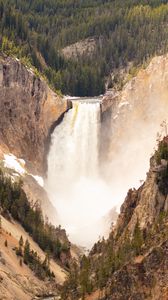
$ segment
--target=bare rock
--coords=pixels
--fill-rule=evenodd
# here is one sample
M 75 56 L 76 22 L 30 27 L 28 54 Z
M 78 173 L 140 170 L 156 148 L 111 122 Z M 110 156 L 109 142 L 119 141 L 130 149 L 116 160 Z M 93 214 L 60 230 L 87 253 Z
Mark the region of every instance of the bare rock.
M 82 40 L 71 45 L 67 46 L 61 50 L 62 55 L 67 59 L 71 59 L 78 60 L 78 58 L 83 56 L 88 57 L 92 57 L 96 50 L 98 43 L 100 44 L 101 42 L 101 38 L 97 39 L 98 38 L 88 38 L 84 40 Z
M 49 135 L 52 128 L 69 108 L 68 101 L 64 100 L 53 92 L 43 80 L 35 75 L 32 70 L 30 70 L 23 65 L 19 60 L 13 58 L 8 57 L 0 59 L 0 114 L 1 115 L 0 122 L 0 145 L 1 147 L 19 157 L 31 162 L 33 165 L 39 172 L 43 172 L 46 166 L 45 161 L 46 154 L 49 142 Z

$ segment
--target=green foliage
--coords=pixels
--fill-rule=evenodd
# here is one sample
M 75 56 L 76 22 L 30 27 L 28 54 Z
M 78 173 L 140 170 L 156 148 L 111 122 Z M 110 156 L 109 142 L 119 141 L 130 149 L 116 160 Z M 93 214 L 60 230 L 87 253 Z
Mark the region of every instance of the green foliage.
M 15 45 L 13 41 L 10 41 L 5 35 L 3 38 L 2 36 L 1 46 L 0 50 L 3 52 L 4 52 L 8 55 L 13 55 L 20 56 L 21 54 L 21 49 Z
M 43 262 L 41 262 L 41 260 L 39 256 L 36 254 L 38 253 L 30 249 L 30 244 L 28 240 L 26 240 L 24 248 L 23 256 L 23 260 L 25 264 L 26 264 L 30 267 L 33 272 L 34 270 L 35 275 L 42 280 L 43 280 L 47 277 L 49 277 L 51 280 L 54 276 L 55 277 L 54 273 L 50 271 L 49 264 L 49 258 L 47 254 Z
M 40 207 L 37 203 L 30 205 L 26 195 L 22 188 L 22 182 L 12 182 L 10 178 L 4 175 L 1 169 L 0 171 L 0 205 L 3 214 L 11 214 L 14 219 L 20 222 L 25 229 L 32 237 L 36 241 L 43 251 L 50 252 L 54 259 L 59 259 L 62 249 L 65 253 L 69 251 L 69 245 L 63 244 L 60 241 L 58 237 L 57 228 L 50 224 L 44 222 L 43 216 Z M 26 256 L 29 252 L 29 246 L 27 241 L 26 244 L 26 251 L 24 259 L 25 260 L 27 259 Z M 22 245 L 22 236 L 19 242 L 19 247 L 18 251 L 20 252 Z
M 19 246 L 20 247 L 16 248 L 16 255 L 19 256 L 23 256 L 23 252 L 22 249 L 24 242 L 23 243 L 23 238 L 21 235 L 19 242 Z
M 0 216 L 0 232 L 1 234 L 2 227 L 2 223 L 1 214 Z
M 160 172 L 158 172 L 157 181 L 158 186 L 160 191 L 161 191 L 163 195 L 167 196 L 168 192 L 168 164 L 167 166 L 160 170 Z
M 21 258 L 20 257 L 19 263 L 22 268 L 23 262 Z
M 74 260 L 71 265 L 70 271 L 68 277 L 63 286 L 61 290 L 61 298 L 62 300 L 66 300 L 70 296 L 71 298 L 69 299 L 77 300 L 75 299 L 79 299 L 79 294 L 80 296 L 78 285 L 79 287 L 79 267 L 76 262 L 75 260 Z
M 62 288 L 61 295 L 61 299 L 67 299 L 67 297 L 70 297 L 70 299 L 76 300 L 80 298 L 85 299 L 85 295 L 91 293 L 93 289 L 92 281 L 90 277 L 91 268 L 90 259 L 84 255 L 81 259 L 80 264 L 80 269 L 75 260 L 71 265 L 70 271 L 68 279 L 65 282 Z
M 19 240 L 19 246 L 22 247 L 23 247 L 23 239 L 22 234 Z
M 90 263 L 89 258 L 84 255 L 82 258 L 81 263 L 81 270 L 79 278 L 79 282 L 81 291 L 82 299 L 84 299 L 85 294 L 88 294 L 92 292 L 92 283 L 90 279 L 90 267 L 91 267 Z
M 158 145 L 158 149 L 155 153 L 155 158 L 158 165 L 160 165 L 162 159 L 166 161 L 164 162 L 167 162 L 167 166 L 166 164 L 160 167 L 160 168 L 157 175 L 157 182 L 159 189 L 163 194 L 163 195 L 167 195 L 168 193 L 168 144 L 166 140 L 164 138 L 162 142 L 161 140 Z
M 133 258 L 137 255 L 141 254 L 144 241 L 143 234 L 139 226 L 138 220 L 134 230 L 132 241 L 130 238 L 128 233 L 126 231 L 120 242 L 114 238 L 113 234 L 111 233 L 108 240 L 99 241 L 95 244 L 88 257 L 83 256 L 80 262 L 80 266 L 81 267 L 77 268 L 76 275 L 74 275 L 74 269 L 71 269 L 70 276 L 68 280 L 64 286 L 63 285 L 64 297 L 61 299 L 66 299 L 70 297 L 69 299 L 78 299 L 80 298 L 85 299 L 85 296 L 90 293 L 95 289 L 103 290 L 106 286 L 109 279 L 113 274 L 115 272 L 121 268 Z
M 158 219 L 158 224 L 161 225 L 162 225 L 162 224 L 165 220 L 167 216 L 167 212 L 163 211 L 160 211 Z
M 139 221 L 138 220 L 135 226 L 133 238 L 132 243 L 133 250 L 134 250 L 136 255 L 140 255 L 141 253 L 141 248 L 143 244 L 144 241 L 142 232 L 139 225 Z
M 21 248 L 19 245 L 19 247 L 15 249 L 16 255 L 19 256 L 23 256 L 22 246 Z
M 167 29 L 168 15 L 168 5 L 166 0 L 151 0 L 147 1 L 143 0 L 138 1 L 122 0 L 90 0 L 80 1 L 64 0 L 60 1 L 48 0 L 49 1 L 41 0 L 30 1 L 22 0 L 0 0 L 0 18 L 1 40 L 1 50 L 9 54 L 13 54 L 19 57 L 27 57 L 39 71 L 44 73 L 47 77 L 54 89 L 60 90 L 65 94 L 85 96 L 89 95 L 93 96 L 104 92 L 104 83 L 106 78 L 112 70 L 122 66 L 126 66 L 130 61 L 134 63 L 130 76 L 136 74 L 137 66 L 143 64 L 150 57 L 156 54 L 165 53 L 168 48 L 168 33 Z M 78 62 L 71 60 L 64 59 L 61 55 L 60 49 L 88 37 L 94 38 L 96 42 L 96 52 L 90 57 L 78 57 Z M 121 81 L 119 86 L 122 87 Z
M 168 144 L 167 142 L 163 140 L 164 141 L 160 141 L 158 145 L 158 149 L 155 154 L 155 156 L 157 164 L 160 164 L 161 163 L 161 159 L 167 160 L 168 162 Z
M 24 252 L 23 257 L 25 265 L 26 264 L 29 262 L 30 258 L 30 244 L 28 240 L 26 240 L 24 248 Z

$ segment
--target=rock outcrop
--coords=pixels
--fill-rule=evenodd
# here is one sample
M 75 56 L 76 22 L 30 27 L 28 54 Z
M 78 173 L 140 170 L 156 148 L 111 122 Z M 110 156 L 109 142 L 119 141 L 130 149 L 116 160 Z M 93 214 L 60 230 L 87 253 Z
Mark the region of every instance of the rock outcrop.
M 84 40 L 82 40 L 71 45 L 67 46 L 61 50 L 62 55 L 67 59 L 72 59 L 77 60 L 81 57 L 89 57 L 91 58 L 94 54 L 96 50 L 98 43 L 101 44 L 101 38 L 97 39 L 98 38 L 88 38 Z
M 163 194 L 159 187 L 158 182 L 158 178 L 160 170 L 156 164 L 154 157 L 152 157 L 150 165 L 150 169 L 147 175 L 146 181 L 144 183 L 139 189 L 130 189 L 125 200 L 121 207 L 115 230 L 116 234 L 120 233 L 124 236 L 126 231 L 132 238 L 136 224 L 139 222 L 139 225 L 142 230 L 148 230 L 149 226 L 155 222 L 158 219 L 160 212 L 167 212 L 167 208 L 168 196 Z
M 125 299 L 136 300 L 164 300 L 168 299 L 168 287 L 167 283 L 168 275 L 168 241 L 164 241 L 164 242 L 157 246 L 151 249 L 151 251 L 145 256 L 135 260 L 131 263 L 127 264 L 114 274 L 113 278 L 109 281 L 108 290 L 109 295 L 104 299 L 111 300 L 121 300 Z
M 0 123 L 0 146 L 2 151 L 10 152 L 16 155 L 17 157 L 22 158 L 27 162 L 29 162 L 28 166 L 33 166 L 33 169 L 38 171 L 38 173 L 43 173 L 46 167 L 45 160 L 49 142 L 49 136 L 50 132 L 54 126 L 68 109 L 69 105 L 68 101 L 64 100 L 53 92 L 48 86 L 45 81 L 35 75 L 32 70 L 25 67 L 19 60 L 9 57 L 1 57 L 0 64 L 0 116 L 1 114 Z

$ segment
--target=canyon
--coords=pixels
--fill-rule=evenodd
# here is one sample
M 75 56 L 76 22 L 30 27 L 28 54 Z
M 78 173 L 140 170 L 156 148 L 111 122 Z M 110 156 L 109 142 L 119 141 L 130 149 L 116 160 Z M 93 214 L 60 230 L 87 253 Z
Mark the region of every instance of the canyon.
M 120 235 L 115 247 L 124 242 L 126 233 L 131 237 L 134 233 L 138 219 L 140 230 L 145 230 L 154 224 L 162 211 L 167 212 L 167 198 L 160 192 L 156 183 L 157 176 L 155 160 L 151 160 L 149 165 L 151 154 L 155 152 L 157 135 L 159 132 L 159 137 L 167 135 L 168 83 L 168 55 L 153 58 L 147 67 L 139 71 L 136 77 L 129 80 L 121 91 L 111 90 L 100 99 L 71 99 L 59 96 L 48 87 L 47 83 L 17 59 L 1 55 L 0 66 L 0 150 L 1 166 L 4 171 L 13 178 L 21 177 L 23 181 L 23 188 L 28 198 L 31 203 L 40 202 L 43 213 L 54 225 L 62 224 L 66 231 L 60 228 L 59 237 L 67 240 L 67 233 L 70 234 L 69 240 L 77 244 L 91 248 L 94 242 L 101 236 L 109 234 L 111 223 L 116 223 L 114 237 Z M 0 284 L 3 288 L 5 298 L 5 282 L 15 284 L 20 268 L 16 267 L 18 260 L 14 258 L 14 264 L 11 263 L 12 249 L 22 233 L 26 238 L 27 234 L 18 224 L 2 219 L 2 256 L 8 262 L 1 269 L 1 277 Z M 24 267 L 28 288 L 23 287 L 23 283 L 19 280 L 19 287 L 15 288 L 14 296 L 10 294 L 11 299 L 22 299 L 23 295 L 18 293 L 18 289 L 24 291 L 24 299 L 31 299 L 32 295 L 38 295 L 36 287 L 44 294 L 43 284 L 38 281 L 34 282 L 34 291 L 30 291 L 30 286 L 34 277 L 33 272 Z M 103 292 L 107 293 L 107 299 L 122 299 L 126 290 L 121 291 L 119 283 L 123 269 L 121 268 L 107 283 Z M 144 256 L 138 258 L 132 263 L 127 264 L 125 268 L 125 276 L 131 280 L 136 267 L 144 265 L 148 267 L 145 272 L 151 272 L 150 261 L 155 244 L 150 252 L 146 252 Z M 52 261 L 52 269 L 56 275 L 56 282 L 62 285 L 68 273 L 63 266 Z M 148 297 L 152 291 L 153 295 L 151 299 L 167 299 L 161 298 L 161 287 L 164 282 L 160 279 L 156 295 L 154 295 L 156 287 L 144 290 L 142 296 L 140 291 L 130 299 L 137 297 Z M 80 250 L 71 244 L 71 255 L 78 260 Z M 165 257 L 167 247 L 162 238 L 159 243 Z M 9 241 L 8 256 L 6 258 L 6 250 L 3 244 L 7 236 Z M 140 188 L 140 180 L 144 181 L 149 167 L 150 169 L 145 182 Z M 32 247 L 37 247 L 33 240 L 29 237 Z M 138 188 L 130 190 L 123 205 L 123 201 L 127 192 L 131 188 Z M 120 210 L 121 205 L 121 212 L 117 220 L 116 211 Z M 44 258 L 44 253 L 38 248 L 39 254 Z M 14 164 L 6 162 L 12 157 Z M 75 237 L 73 232 L 77 227 L 78 232 Z M 133 294 L 131 286 L 127 295 Z M 116 280 L 118 289 L 113 290 Z M 165 296 L 168 289 L 165 283 Z M 161 276 L 166 279 L 167 272 Z M 14 275 L 12 268 L 17 268 Z M 122 287 L 127 283 L 121 281 Z M 22 171 L 16 168 L 16 163 Z M 10 296 L 6 294 L 7 300 Z

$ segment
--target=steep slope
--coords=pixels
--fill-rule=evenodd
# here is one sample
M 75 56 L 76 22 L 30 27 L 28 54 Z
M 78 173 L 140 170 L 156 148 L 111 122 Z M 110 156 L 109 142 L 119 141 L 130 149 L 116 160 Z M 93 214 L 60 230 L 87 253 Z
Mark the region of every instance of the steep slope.
M 0 298 L 5 299 L 31 299 L 36 296 L 42 297 L 44 295 L 52 294 L 56 295 L 58 292 L 59 285 L 63 283 L 67 275 L 66 269 L 68 270 L 72 258 L 70 250 L 70 243 L 64 230 L 60 227 L 55 227 L 43 217 L 39 203 L 32 203 L 27 197 L 23 189 L 23 185 L 18 176 L 14 178 L 4 169 L 0 171 L 0 245 L 1 249 L 0 256 Z
M 92 300 L 104 299 L 113 300 L 134 299 L 165 300 L 168 296 L 168 286 L 167 282 L 168 272 L 168 262 L 167 258 L 168 242 L 167 223 L 168 225 L 168 142 L 168 136 L 159 142 L 158 149 L 155 153 L 150 162 L 150 169 L 147 175 L 147 179 L 139 189 L 130 190 L 121 208 L 117 223 L 111 232 L 108 239 L 100 241 L 95 244 L 88 257 L 83 257 L 78 275 L 75 275 L 78 271 L 74 269 L 69 279 L 68 283 L 65 284 L 63 292 L 63 300 L 67 297 L 70 299 L 79 299 L 82 295 L 83 299 Z M 71 293 L 67 293 L 66 288 L 67 284 L 72 288 L 73 298 Z
M 168 274 L 167 269 L 168 264 L 167 257 L 168 237 L 167 233 L 168 209 L 167 200 L 168 202 L 167 185 L 167 165 L 168 141 L 165 137 L 162 142 L 159 142 L 159 147 L 150 163 L 150 169 L 145 182 L 138 190 L 130 190 L 124 203 L 121 208 L 121 211 L 116 226 L 113 233 L 114 243 L 114 251 L 118 252 L 118 257 L 120 261 L 120 265 L 107 281 L 106 292 L 106 299 L 123 299 L 123 297 L 131 299 L 167 299 L 168 295 L 168 291 L 167 278 Z
M 36 251 L 42 261 L 45 259 L 45 254 L 20 225 L 14 221 L 11 222 L 2 217 L 2 227 L 0 235 L 0 250 L 1 248 L 0 257 L 0 299 L 12 299 L 10 300 L 16 299 L 20 300 L 24 299 L 27 300 L 39 295 L 40 296 L 47 295 L 53 293 L 57 294 L 57 285 L 62 284 L 66 277 L 66 273 L 64 269 L 52 260 L 50 263 L 50 269 L 54 272 L 55 276 L 55 281 L 41 280 L 37 277 L 35 275 L 25 263 L 20 264 L 20 258 L 16 256 L 15 249 L 18 245 L 20 237 L 21 235 L 24 241 L 29 240 L 31 249 Z M 3 244 L 7 241 L 7 247 Z

